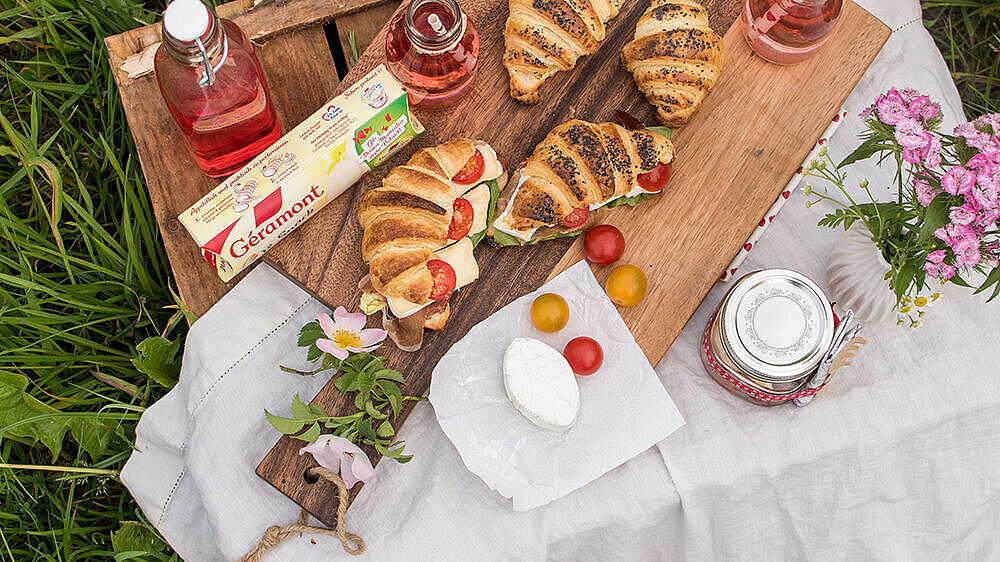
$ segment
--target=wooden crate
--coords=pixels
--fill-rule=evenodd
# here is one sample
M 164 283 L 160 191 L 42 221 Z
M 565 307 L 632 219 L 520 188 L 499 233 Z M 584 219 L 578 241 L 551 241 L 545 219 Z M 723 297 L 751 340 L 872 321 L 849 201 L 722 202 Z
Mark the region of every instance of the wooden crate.
M 203 314 L 243 276 L 224 284 L 203 259 L 198 248 L 176 217 L 221 182 L 204 176 L 185 149 L 182 136 L 167 110 L 151 73 L 152 55 L 160 41 L 160 24 L 153 24 L 107 38 L 105 43 L 148 188 L 159 227 L 181 298 L 197 315 Z M 299 0 L 266 3 L 238 0 L 218 6 L 217 14 L 236 22 L 252 40 L 269 84 L 283 132 L 288 131 L 338 92 L 340 80 L 324 26 L 334 26 L 339 35 L 338 41 L 350 58 L 349 32 L 353 32 L 358 49 L 363 50 L 376 35 L 399 4 L 399 0 Z M 136 77 L 137 69 L 149 71 Z

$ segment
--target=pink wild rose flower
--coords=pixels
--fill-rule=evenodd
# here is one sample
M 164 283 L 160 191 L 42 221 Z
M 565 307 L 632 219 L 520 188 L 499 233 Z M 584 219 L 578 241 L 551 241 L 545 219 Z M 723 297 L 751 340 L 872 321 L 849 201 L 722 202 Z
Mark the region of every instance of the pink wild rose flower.
M 374 474 L 374 469 L 368 457 L 362 449 L 345 438 L 328 434 L 323 434 L 315 441 L 300 449 L 299 454 L 310 453 L 319 465 L 340 475 L 348 489 L 352 488 L 357 482 L 367 482 Z
M 316 346 L 322 351 L 342 360 L 346 359 L 351 352 L 371 352 L 386 338 L 387 332 L 381 329 L 365 328 L 367 318 L 364 313 L 349 313 L 342 305 L 335 310 L 332 319 L 329 314 L 322 313 L 318 314 L 317 318 L 321 328 L 328 339 L 321 338 L 316 340 Z

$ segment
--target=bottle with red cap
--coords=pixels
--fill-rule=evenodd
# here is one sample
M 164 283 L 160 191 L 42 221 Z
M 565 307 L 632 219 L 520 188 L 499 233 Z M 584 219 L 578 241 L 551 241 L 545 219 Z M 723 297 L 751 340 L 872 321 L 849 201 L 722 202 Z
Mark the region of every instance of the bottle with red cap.
M 220 18 L 200 0 L 173 0 L 165 9 L 162 27 L 162 43 L 155 55 L 154 66 L 158 86 L 169 109 L 184 136 L 188 149 L 203 172 L 210 177 L 224 177 L 230 175 L 281 137 L 280 127 L 260 65 L 248 37 L 231 21 Z

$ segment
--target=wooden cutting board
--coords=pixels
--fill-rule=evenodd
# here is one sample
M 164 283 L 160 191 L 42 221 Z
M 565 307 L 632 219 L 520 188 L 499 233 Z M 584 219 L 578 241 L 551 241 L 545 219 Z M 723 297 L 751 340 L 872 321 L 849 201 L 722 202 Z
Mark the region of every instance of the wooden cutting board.
M 619 310 L 652 365 L 657 364 L 726 266 L 768 209 L 890 35 L 890 29 L 848 0 L 838 30 L 815 56 L 797 65 L 783 67 L 770 64 L 751 54 L 737 22 L 725 33 L 726 63 L 720 82 L 694 119 L 673 137 L 677 148 L 672 178 L 664 194 L 633 209 L 615 208 L 607 221 L 623 230 L 627 251 L 621 262 L 641 266 L 649 280 L 649 291 L 642 304 Z M 391 166 L 406 162 L 415 149 L 459 136 L 488 140 L 512 164 L 522 162 L 551 128 L 572 116 L 596 122 L 613 119 L 616 108 L 627 110 L 653 124 L 652 111 L 619 63 L 619 51 L 630 39 L 647 2 L 626 2 L 598 53 L 579 62 L 575 70 L 558 74 L 543 86 L 543 102 L 530 108 L 513 101 L 508 96 L 508 74 L 500 62 L 503 49 L 502 30 L 508 12 L 504 0 L 461 3 L 480 31 L 482 46 L 476 88 L 457 105 L 442 111 L 417 113 L 428 129 L 417 141 L 270 250 L 265 259 L 330 306 L 344 305 L 356 310 L 359 294 L 355 283 L 366 272 L 360 256 L 361 230 L 354 215 L 361 195 L 379 182 Z M 444 332 L 427 334 L 421 351 L 407 355 L 390 345 L 383 349 L 390 365 L 407 375 L 406 393 L 422 396 L 428 388 L 433 367 L 450 346 L 491 313 L 536 287 L 582 258 L 582 239 L 565 239 L 526 248 L 492 248 L 483 243 L 475 252 L 482 272 L 478 281 L 452 298 L 452 315 Z M 336 494 L 329 483 L 307 483 L 302 475 L 314 462 L 296 453 L 302 443 L 283 437 L 258 466 L 257 473 L 329 525 L 335 520 Z M 384 29 L 344 81 L 350 84 L 383 60 Z M 715 29 L 724 29 L 735 21 L 739 2 L 707 2 Z M 329 383 L 314 399 L 333 413 L 354 407 Z M 594 267 L 595 275 L 603 281 L 610 267 Z

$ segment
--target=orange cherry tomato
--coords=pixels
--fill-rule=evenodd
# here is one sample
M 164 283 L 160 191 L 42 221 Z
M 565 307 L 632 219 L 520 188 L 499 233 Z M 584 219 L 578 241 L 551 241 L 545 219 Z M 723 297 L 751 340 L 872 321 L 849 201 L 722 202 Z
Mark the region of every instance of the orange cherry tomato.
M 640 187 L 645 190 L 651 192 L 657 192 L 662 190 L 669 180 L 671 173 L 671 165 L 660 162 L 649 172 L 637 175 L 637 181 Z
M 644 297 L 647 289 L 647 278 L 641 269 L 633 265 L 621 265 L 614 268 L 608 278 L 606 284 L 606 292 L 614 303 L 623 306 L 632 306 L 639 303 Z
M 563 351 L 564 357 L 570 365 L 575 374 L 583 376 L 588 376 L 598 371 L 602 365 L 604 356 L 602 348 L 599 343 L 590 337 L 580 336 L 569 341 L 566 345 Z
M 568 305 L 562 297 L 553 293 L 546 293 L 536 297 L 531 306 L 530 311 L 531 321 L 535 328 L 541 331 L 550 333 L 558 331 L 565 327 L 568 321 L 569 315 L 569 310 Z
M 578 228 L 584 225 L 589 217 L 590 211 L 588 207 L 575 208 L 575 209 L 561 221 L 562 226 L 571 229 Z
M 451 180 L 456 183 L 469 185 L 476 182 L 482 177 L 485 166 L 484 158 L 478 148 L 474 154 Z
M 433 284 L 429 297 L 433 300 L 444 300 L 449 298 L 456 288 L 456 274 L 451 265 L 444 261 L 439 259 L 432 259 L 427 262 L 427 267 L 430 271 L 433 280 Z
M 458 240 L 466 236 L 470 230 L 474 219 L 474 210 L 470 202 L 463 198 L 458 198 L 454 201 L 453 208 L 453 216 L 448 231 L 448 238 L 454 240 Z
M 584 238 L 584 248 L 586 257 L 590 262 L 601 265 L 611 264 L 620 259 L 624 252 L 625 242 L 623 234 L 613 225 L 602 224 L 589 229 Z

